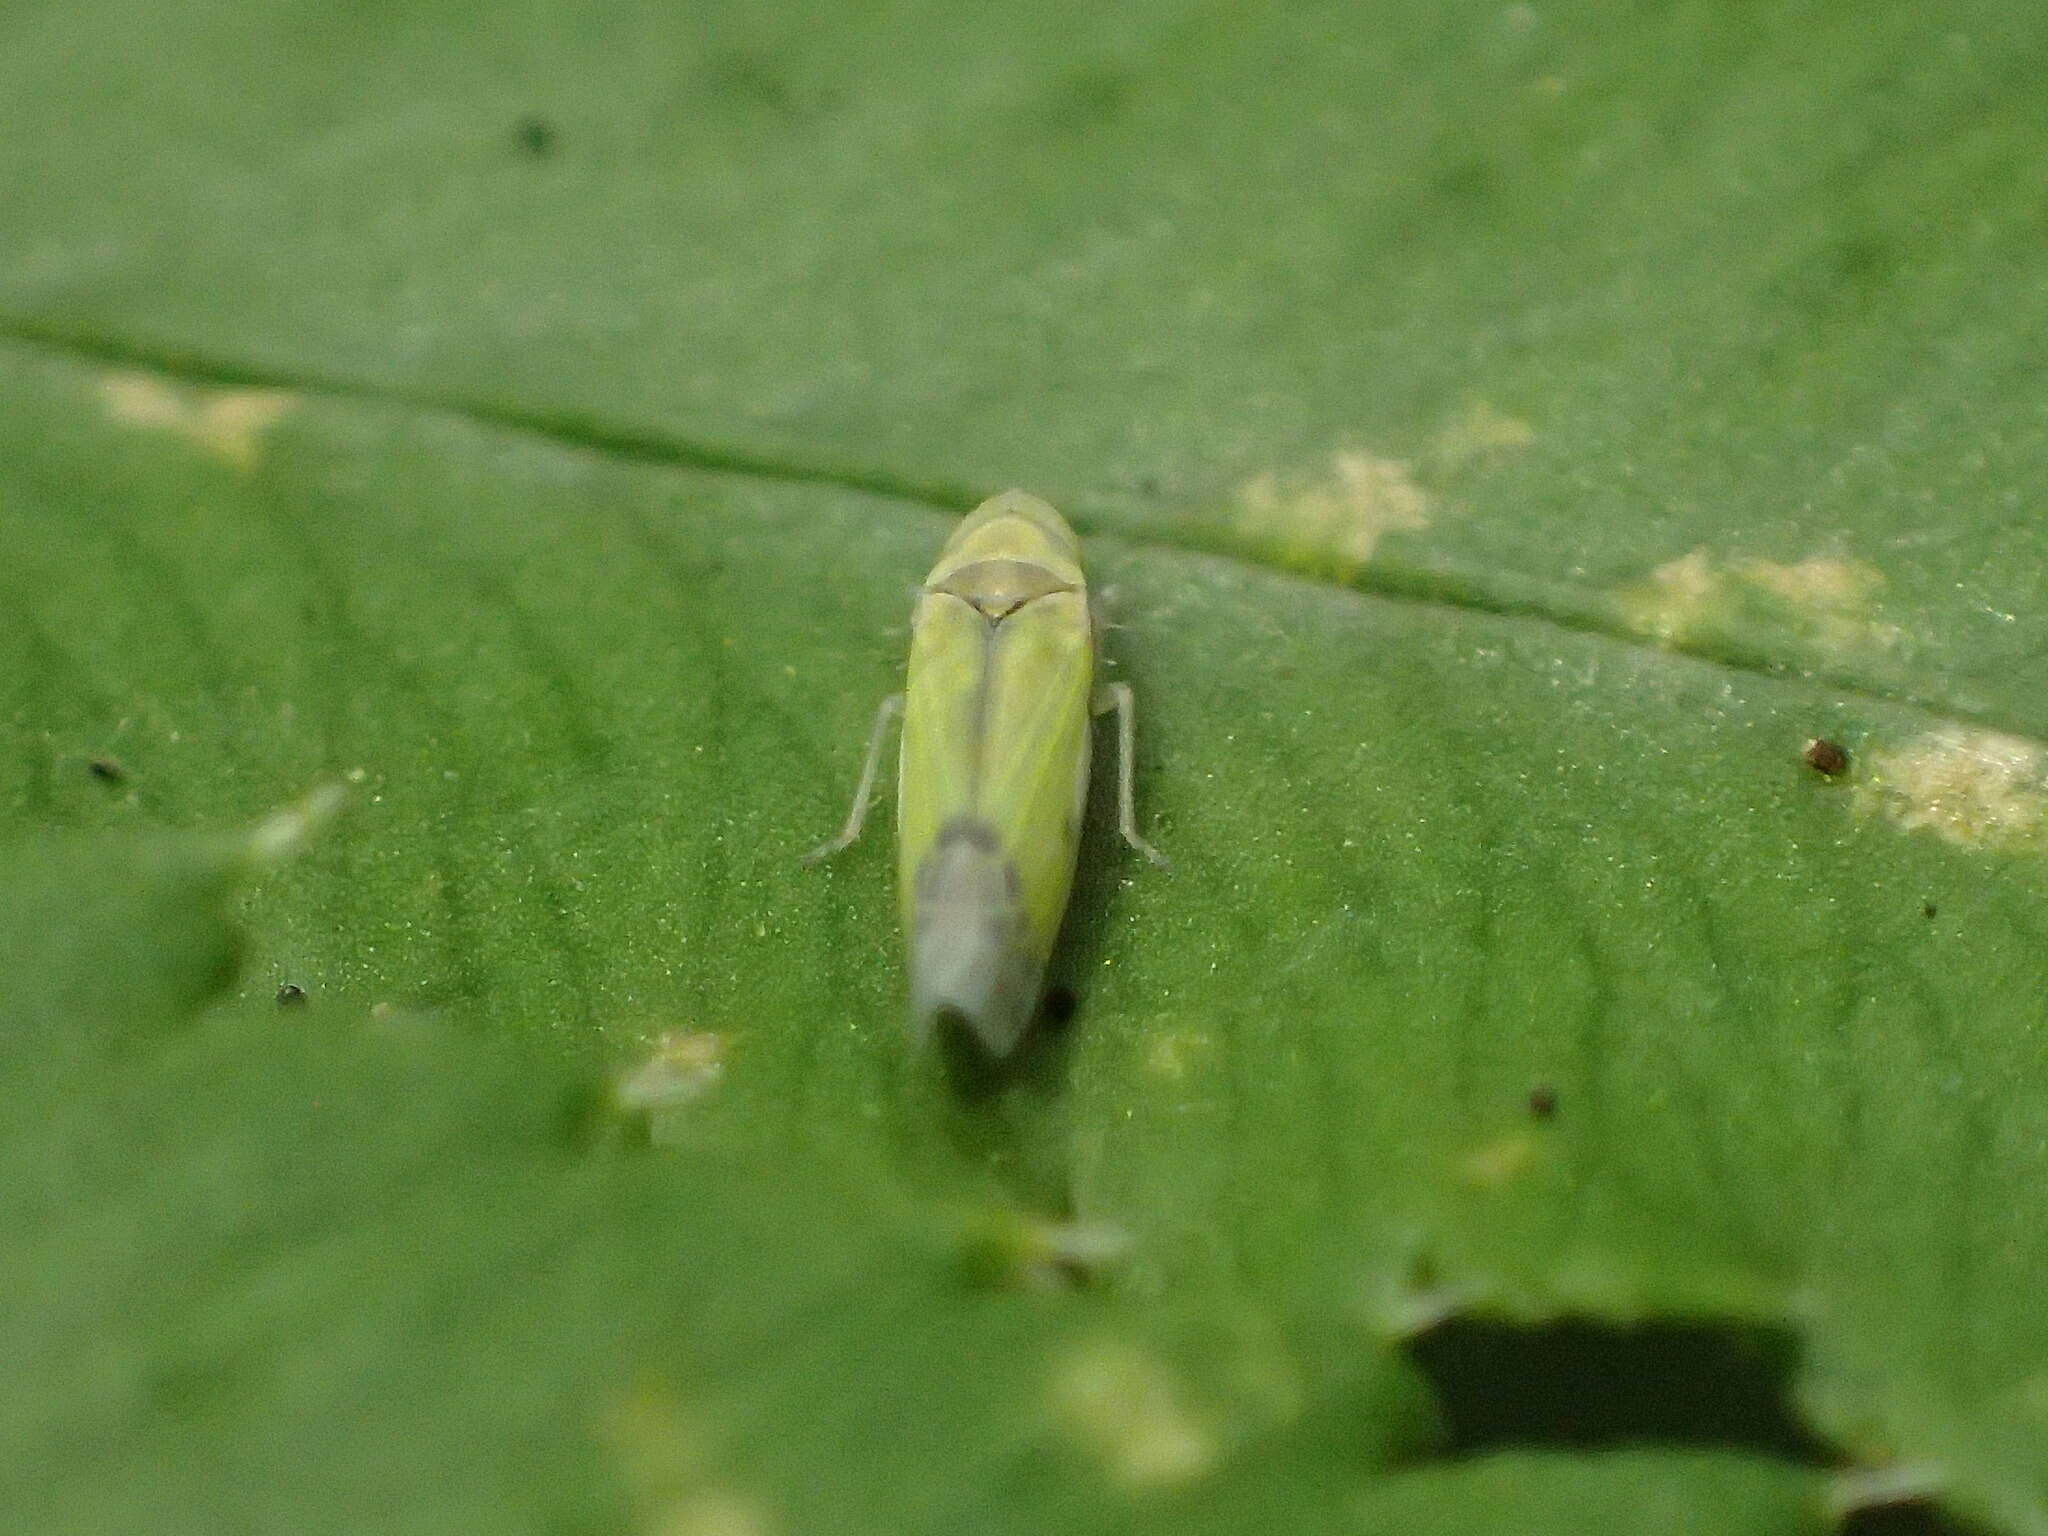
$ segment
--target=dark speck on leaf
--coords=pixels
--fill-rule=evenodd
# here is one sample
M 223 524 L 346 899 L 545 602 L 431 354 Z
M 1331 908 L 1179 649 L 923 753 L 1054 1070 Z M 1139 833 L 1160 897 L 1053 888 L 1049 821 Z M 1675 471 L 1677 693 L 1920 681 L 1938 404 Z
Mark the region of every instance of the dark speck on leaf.
M 94 758 L 88 765 L 88 770 L 93 777 L 105 782 L 119 782 L 126 778 L 125 770 L 117 760 L 108 757 Z
M 517 145 L 525 153 L 536 158 L 545 157 L 555 148 L 557 134 L 554 125 L 546 118 L 533 114 L 528 114 L 519 118 L 515 125 L 514 134 Z
M 1924 904 L 1922 910 L 1923 919 L 1933 920 L 1938 914 L 1937 906 L 1930 902 Z
M 279 987 L 276 996 L 277 1004 L 281 1007 L 288 1007 L 306 1004 L 309 996 L 304 989 L 296 984 L 286 983 Z
M 1547 1120 L 1554 1117 L 1558 1107 L 1557 1091 L 1549 1085 L 1539 1085 L 1531 1089 L 1527 1102 L 1529 1112 L 1534 1118 Z
M 1849 770 L 1849 754 L 1839 743 L 1823 738 L 1815 738 L 1808 742 L 1802 752 L 1802 758 L 1806 765 L 1817 773 L 1830 779 L 1840 777 Z
M 1053 1027 L 1061 1027 L 1072 1021 L 1079 1003 L 1072 988 L 1057 984 L 1048 989 L 1042 1007 L 1042 1016 L 1045 1023 Z

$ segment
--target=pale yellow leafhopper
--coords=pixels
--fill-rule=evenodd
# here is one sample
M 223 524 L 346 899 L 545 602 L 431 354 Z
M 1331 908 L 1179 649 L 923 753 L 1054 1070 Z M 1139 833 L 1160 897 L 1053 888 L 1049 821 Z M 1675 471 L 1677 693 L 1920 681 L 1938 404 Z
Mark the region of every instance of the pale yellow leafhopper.
M 1116 709 L 1119 727 L 1118 818 L 1123 839 L 1157 865 L 1166 862 L 1136 831 L 1133 801 L 1134 700 L 1127 683 L 1096 684 L 1099 634 L 1072 530 L 1050 504 L 1012 490 L 983 502 L 954 530 L 916 598 L 906 690 L 882 701 L 852 807 L 840 834 L 805 857 L 810 863 L 849 845 L 862 829 L 891 720 L 902 715 L 898 800 L 900 902 L 909 953 L 912 1039 L 921 1044 L 942 1023 L 962 1027 L 993 1057 L 1013 1051 L 1037 1007 L 1048 960 L 1071 890 L 1090 769 L 1090 715 Z

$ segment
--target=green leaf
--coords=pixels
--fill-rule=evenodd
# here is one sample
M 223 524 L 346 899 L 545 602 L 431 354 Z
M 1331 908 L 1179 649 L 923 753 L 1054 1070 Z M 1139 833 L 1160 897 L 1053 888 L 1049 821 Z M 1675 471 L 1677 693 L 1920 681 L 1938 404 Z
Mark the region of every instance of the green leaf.
M 1533 1530 L 1610 1530 L 1667 1536 L 1735 1530 L 1801 1534 L 1827 1528 L 1826 1511 L 1811 1474 L 1767 1459 L 1712 1452 L 1616 1451 L 1597 1454 L 1511 1453 L 1411 1470 L 1378 1479 L 1365 1490 L 1324 1488 L 1325 1499 L 1303 1498 L 1296 1467 L 1285 1467 L 1280 1478 L 1251 1477 L 1251 1488 L 1222 1490 L 1217 1513 L 1237 1525 L 1218 1523 L 1217 1529 L 1255 1529 L 1275 1506 L 1289 1508 L 1296 1530 L 1346 1532 L 1362 1536 L 1396 1536 L 1440 1532 L 1457 1536 L 1513 1536 Z
M 0 1464 L 13 1518 L 34 1530 L 355 1529 L 388 1520 L 427 1530 L 611 1528 L 635 1519 L 665 1529 L 1024 1530 L 1059 1509 L 1064 1529 L 1120 1529 L 1126 1503 L 1180 1487 L 1300 1412 L 1285 1351 L 1255 1331 L 1141 1316 L 1112 1300 L 970 1286 L 960 1222 L 908 1204 L 877 1167 L 788 1151 L 774 1174 L 713 1155 L 658 1154 L 619 1143 L 621 1109 L 591 1109 L 589 1087 L 557 1059 L 394 1016 L 368 1026 L 277 1003 L 192 1018 L 228 936 L 217 898 L 240 856 L 106 845 L 30 859 L 0 880 L 0 893 L 102 908 L 110 921 L 85 941 L 62 929 L 18 948 L 0 1009 L 10 1040 L 52 984 L 76 1000 L 89 979 L 114 983 L 155 1036 L 73 1005 L 63 1021 L 80 1035 L 118 1036 L 122 1048 L 45 1083 L 47 1101 L 0 1136 L 8 1309 L 0 1350 L 10 1380 Z M 1387 1437 L 1414 1434 L 1416 1399 L 1395 1371 L 1350 1368 L 1348 1457 L 1370 1467 Z M 141 976 L 121 969 L 144 931 L 177 962 Z
M 1844 1475 L 1834 1502 L 1926 1493 L 1996 1530 L 2048 1532 L 2043 1073 L 2048 775 L 2042 532 L 2026 509 L 2047 465 L 2039 21 L 2006 5 L 1243 7 L 591 7 L 517 20 L 453 3 L 339 22 L 283 1 L 145 12 L 97 0 L 0 19 L 0 549 L 0 819 L 9 831 L 220 829 L 337 778 L 352 800 L 333 832 L 236 900 L 251 932 L 234 1010 L 190 1022 L 233 958 L 220 864 L 139 853 L 35 855 L 0 929 L 9 1100 L 49 1109 L 6 1153 L 40 1225 L 12 1263 L 51 1400 L 23 1423 L 92 1425 L 119 1446 L 46 1482 L 46 1528 L 257 1495 L 288 1525 L 350 1488 L 421 1529 L 667 1518 L 738 1529 L 1109 1528 L 1125 1517 L 1475 1530 L 1553 1489 L 1531 1527 L 1578 1530 L 1654 1485 L 1673 1526 L 1769 1531 L 1819 1521 L 1815 1471 L 1758 1433 L 1721 1452 L 1665 1415 L 1639 1463 L 1545 1431 L 1523 1378 L 1473 1461 L 1420 1468 L 1412 1339 L 1443 1319 L 1691 1326 L 1791 1342 L 1770 1378 Z M 906 1060 L 884 838 L 808 874 L 793 859 L 838 820 L 870 708 L 900 672 L 905 600 L 954 513 L 1013 482 L 1073 511 L 1116 610 L 1109 655 L 1138 691 L 1140 808 L 1173 873 L 1137 868 L 1095 810 L 1060 967 L 1078 1013 L 991 1087 Z M 564 1096 L 612 1072 L 653 1123 L 654 1153 L 563 1139 Z M 698 1308 L 778 1347 L 739 1365 L 690 1326 Z M 1079 1296 L 1011 1292 L 1122 1246 Z M 308 1085 L 331 1081 L 361 1113 L 323 1129 Z M 1812 737 L 1847 748 L 1835 781 L 1801 763 Z M 565 1273 L 545 1299 L 472 1278 Z

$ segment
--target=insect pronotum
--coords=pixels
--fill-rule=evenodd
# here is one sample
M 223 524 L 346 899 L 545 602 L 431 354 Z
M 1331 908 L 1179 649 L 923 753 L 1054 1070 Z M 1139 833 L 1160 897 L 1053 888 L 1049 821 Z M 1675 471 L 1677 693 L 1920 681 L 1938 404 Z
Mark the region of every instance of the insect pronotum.
M 1090 602 L 1074 533 L 1050 504 L 1011 490 L 985 501 L 957 526 L 917 595 L 905 691 L 885 699 L 877 712 L 852 807 L 840 833 L 805 857 L 813 863 L 851 844 L 863 828 L 890 722 L 902 717 L 897 809 L 900 901 L 909 954 L 912 1037 L 920 1045 L 942 1022 L 965 1027 L 991 1057 L 1013 1050 L 1036 1010 L 1050 953 L 1070 894 L 1089 777 L 1092 715 L 1114 709 L 1118 717 L 1118 820 L 1123 839 L 1157 865 L 1167 861 L 1137 833 L 1133 803 L 1134 698 L 1127 683 L 1096 684 L 1100 624 Z

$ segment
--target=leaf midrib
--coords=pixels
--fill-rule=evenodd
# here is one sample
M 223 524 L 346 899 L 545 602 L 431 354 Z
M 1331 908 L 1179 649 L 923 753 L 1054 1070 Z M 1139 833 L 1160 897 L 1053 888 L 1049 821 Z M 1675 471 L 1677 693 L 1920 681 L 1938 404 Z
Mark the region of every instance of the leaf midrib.
M 191 387 L 281 389 L 356 404 L 436 414 L 618 461 L 874 495 L 957 516 L 1005 487 L 917 477 L 887 469 L 825 460 L 798 462 L 761 452 L 583 415 L 482 400 L 454 392 L 407 388 L 360 377 L 286 368 L 212 354 L 180 344 L 132 338 L 0 311 L 0 342 L 74 363 L 142 369 Z M 1676 639 L 1652 643 L 1623 624 L 1601 594 L 1525 573 L 1458 571 L 1378 561 L 1341 580 L 1255 559 L 1218 529 L 1212 538 L 1171 538 L 1157 525 L 1108 525 L 1086 505 L 1062 507 L 1081 534 L 1108 537 L 1134 548 L 1196 553 L 1287 579 L 1425 607 L 1530 620 L 1646 653 L 1685 656 L 1745 676 L 1796 677 L 1862 702 L 1909 706 L 1951 722 L 2026 735 L 2026 726 L 1997 709 L 1964 705 L 1932 688 L 1909 683 L 1882 684 L 1864 676 L 1736 647 L 1725 638 L 1701 643 Z

